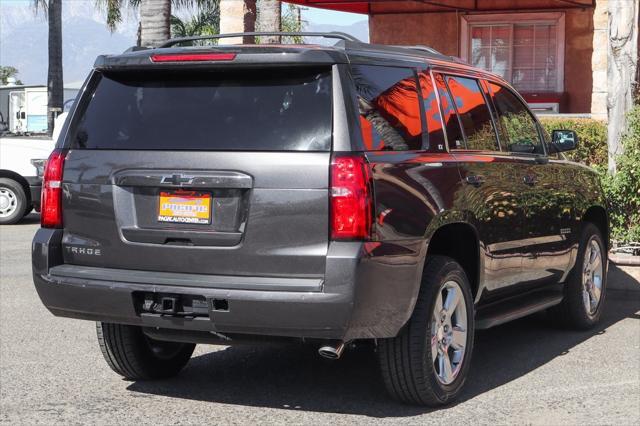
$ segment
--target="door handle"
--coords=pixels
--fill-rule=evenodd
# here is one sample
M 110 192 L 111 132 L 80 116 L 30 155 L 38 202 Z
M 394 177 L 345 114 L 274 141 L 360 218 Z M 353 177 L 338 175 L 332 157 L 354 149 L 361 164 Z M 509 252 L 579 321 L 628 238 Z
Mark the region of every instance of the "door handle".
M 537 177 L 536 175 L 528 174 L 523 177 L 524 183 L 528 185 L 535 185 L 537 182 Z
M 485 181 L 485 180 L 484 176 L 480 175 L 470 175 L 465 178 L 465 181 L 469 184 L 474 186 L 478 186 L 482 185 Z

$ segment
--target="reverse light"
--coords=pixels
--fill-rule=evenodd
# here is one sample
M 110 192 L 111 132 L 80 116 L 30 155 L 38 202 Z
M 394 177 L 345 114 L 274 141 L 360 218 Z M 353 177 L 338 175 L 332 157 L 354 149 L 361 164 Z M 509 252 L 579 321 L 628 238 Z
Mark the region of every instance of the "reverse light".
M 62 183 L 64 163 L 67 151 L 56 149 L 50 155 L 46 163 L 44 171 L 41 198 L 41 226 L 44 228 L 58 228 L 62 227 Z
M 187 62 L 210 61 L 230 61 L 235 59 L 236 55 L 235 53 L 189 53 L 185 54 L 155 54 L 151 55 L 151 61 L 154 62 Z
M 372 200 L 370 186 L 370 175 L 368 165 L 362 156 L 338 156 L 333 158 L 331 165 L 331 236 L 332 240 L 347 239 L 369 239 L 372 223 Z

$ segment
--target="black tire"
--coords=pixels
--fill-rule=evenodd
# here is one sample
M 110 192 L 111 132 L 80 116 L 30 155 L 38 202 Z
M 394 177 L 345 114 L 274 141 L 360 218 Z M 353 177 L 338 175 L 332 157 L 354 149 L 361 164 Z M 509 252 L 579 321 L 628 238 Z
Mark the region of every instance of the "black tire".
M 606 247 L 599 229 L 591 223 L 584 223 L 580 239 L 576 263 L 568 278 L 564 288 L 564 295 L 563 300 L 560 304 L 549 309 L 548 312 L 554 325 L 558 325 L 575 329 L 584 330 L 592 328 L 600 320 L 606 296 L 608 260 Z M 594 311 L 588 312 L 583 296 L 583 272 L 585 268 L 585 253 L 591 240 L 596 242 L 599 247 L 602 258 L 602 271 L 600 296 L 599 301 Z
M 0 178 L 0 197 L 3 197 L 4 201 L 11 204 L 7 206 L 7 210 L 12 212 L 6 216 L 3 216 L 0 211 L 0 224 L 15 224 L 24 217 L 24 213 L 27 209 L 28 204 L 28 200 L 23 187 L 20 183 L 8 178 Z
M 98 342 L 102 353 L 106 361 L 113 371 L 130 380 L 148 380 L 168 378 L 177 375 L 189 360 L 195 348 L 195 344 L 159 341 L 150 338 L 145 335 L 140 327 L 135 326 L 96 322 Z
M 387 390 L 394 399 L 406 403 L 436 407 L 452 402 L 462 390 L 470 365 L 474 339 L 474 314 L 473 301 L 468 280 L 462 267 L 452 259 L 444 256 L 429 256 L 426 260 L 421 287 L 414 311 L 409 321 L 397 337 L 379 340 L 378 358 L 382 374 Z M 451 281 L 457 283 L 462 292 L 467 321 L 466 348 L 457 374 L 451 383 L 445 384 L 438 379 L 431 347 L 432 337 L 432 316 L 438 293 L 442 294 L 445 284 Z

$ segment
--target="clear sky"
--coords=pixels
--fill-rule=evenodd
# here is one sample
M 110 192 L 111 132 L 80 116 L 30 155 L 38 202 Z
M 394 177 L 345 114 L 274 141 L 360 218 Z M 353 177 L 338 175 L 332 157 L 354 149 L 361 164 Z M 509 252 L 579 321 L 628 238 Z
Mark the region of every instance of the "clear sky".
M 334 11 L 310 7 L 303 11 L 303 19 L 307 21 L 311 21 L 315 23 L 322 24 L 349 25 L 355 22 L 365 20 L 367 19 L 367 15 L 351 13 Z

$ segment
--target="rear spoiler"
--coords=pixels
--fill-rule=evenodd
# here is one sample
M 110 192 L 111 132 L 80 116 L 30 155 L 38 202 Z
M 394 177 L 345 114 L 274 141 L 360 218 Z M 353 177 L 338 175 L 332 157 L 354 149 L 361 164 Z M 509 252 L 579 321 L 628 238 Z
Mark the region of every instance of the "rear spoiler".
M 169 40 L 157 48 L 149 48 L 136 46 L 128 49 L 122 55 L 102 55 L 97 58 L 94 65 L 94 69 L 101 70 L 134 69 L 151 67 L 155 69 L 180 67 L 201 68 L 209 68 L 213 66 L 221 66 L 228 67 L 237 65 L 242 67 L 253 66 L 312 65 L 347 63 L 348 61 L 343 49 L 345 42 L 352 44 L 365 44 L 350 35 L 338 32 L 247 32 L 176 38 Z M 333 39 L 339 40 L 335 47 L 323 46 L 312 44 L 298 44 L 294 45 L 280 44 L 213 45 L 207 46 L 175 47 L 178 45 L 206 40 L 217 40 L 226 38 L 267 37 L 311 37 Z M 234 55 L 233 59 L 225 60 L 216 59 L 210 60 L 192 60 L 152 61 L 153 56 L 170 56 L 177 57 L 184 55 L 209 55 L 213 56 Z

